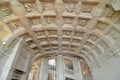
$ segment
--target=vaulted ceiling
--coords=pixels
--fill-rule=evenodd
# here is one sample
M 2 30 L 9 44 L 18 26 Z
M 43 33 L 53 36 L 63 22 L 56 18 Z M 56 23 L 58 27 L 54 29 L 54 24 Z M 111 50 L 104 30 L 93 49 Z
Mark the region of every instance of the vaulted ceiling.
M 112 1 L 108 0 L 104 3 L 102 1 L 96 0 L 17 0 L 1 0 L 0 3 L 0 10 L 1 14 L 0 23 L 0 35 L 1 41 L 11 40 L 17 37 L 23 37 L 25 42 L 24 46 L 30 47 L 29 48 L 34 55 L 32 55 L 36 58 L 40 56 L 40 55 L 59 54 L 59 53 L 66 54 L 71 54 L 80 56 L 84 58 L 89 61 L 96 61 L 99 56 L 105 54 L 105 52 L 109 50 L 110 49 L 115 49 L 115 45 L 118 40 L 119 40 L 120 32 L 120 28 L 118 27 L 120 22 L 120 11 L 115 9 L 116 6 L 113 6 L 117 3 L 112 4 Z

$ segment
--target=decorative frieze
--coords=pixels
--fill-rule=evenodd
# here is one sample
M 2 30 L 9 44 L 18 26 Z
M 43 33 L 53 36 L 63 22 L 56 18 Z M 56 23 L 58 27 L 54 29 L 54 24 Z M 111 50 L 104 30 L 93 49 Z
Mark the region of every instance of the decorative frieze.
M 5 17 L 13 14 L 11 9 L 10 4 L 9 2 L 5 3 L 0 3 L 0 11 L 3 17 Z
M 66 4 L 65 7 L 65 12 L 73 14 L 75 11 L 74 12 L 75 8 L 75 5 L 73 4 Z

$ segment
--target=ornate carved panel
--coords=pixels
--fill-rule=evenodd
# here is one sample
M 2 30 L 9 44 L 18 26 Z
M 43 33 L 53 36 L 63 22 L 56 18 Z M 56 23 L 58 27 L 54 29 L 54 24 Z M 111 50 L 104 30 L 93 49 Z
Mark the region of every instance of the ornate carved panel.
M 65 4 L 65 12 L 70 13 L 71 13 L 71 14 L 75 12 L 74 9 L 75 11 L 75 5 L 73 4 Z
M 45 16 L 44 21 L 40 22 L 42 23 L 42 25 L 49 27 L 52 25 L 52 27 L 56 26 L 55 25 L 54 21 L 55 23 L 55 18 L 53 17 L 46 17 Z
M 87 20 L 85 19 L 80 19 L 79 24 L 82 26 L 86 26 L 87 22 Z
M 21 27 L 21 24 L 19 20 L 15 21 L 13 21 L 9 23 L 7 23 L 7 25 L 10 29 L 12 31 L 16 30 Z
M 9 15 L 13 14 L 9 3 L 4 3 L 6 4 L 0 4 L 0 11 L 3 17 L 9 16 Z
M 62 15 L 65 17 L 75 17 L 76 14 L 75 13 L 76 8 L 75 10 L 75 4 L 72 4 L 68 3 L 70 4 L 65 4 L 64 7 L 64 11 Z
M 56 16 L 55 7 L 53 3 L 43 3 L 43 15 L 46 16 Z
M 30 18 L 39 17 L 41 16 L 39 12 L 38 11 L 37 7 L 35 3 L 27 2 L 28 3 L 23 3 L 24 7 L 26 11 L 26 17 Z

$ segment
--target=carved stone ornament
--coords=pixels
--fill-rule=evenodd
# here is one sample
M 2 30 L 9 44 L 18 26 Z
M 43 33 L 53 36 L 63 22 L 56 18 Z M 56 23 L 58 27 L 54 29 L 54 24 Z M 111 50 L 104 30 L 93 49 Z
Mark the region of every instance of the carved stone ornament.
M 44 18 L 44 21 L 42 21 L 42 25 L 50 25 L 54 23 L 54 18 L 50 17 L 46 17 L 48 18 Z
M 49 3 L 45 3 L 47 4 L 44 4 L 43 10 L 46 11 L 54 11 L 54 9 L 53 4 Z
M 30 3 L 25 3 L 24 6 L 27 12 L 32 12 L 33 11 L 32 7 L 33 8 L 32 4 Z
M 83 12 L 91 12 L 91 8 L 88 6 L 84 6 L 83 8 Z
M 16 29 L 18 29 L 19 25 L 19 23 L 17 22 L 12 22 L 10 23 L 11 27 L 15 30 Z
M 65 7 L 65 12 L 72 13 L 74 13 L 75 7 L 75 5 L 71 4 L 67 4 Z
M 82 20 L 81 19 L 79 23 L 81 26 L 85 26 L 87 24 L 87 20 L 83 19 Z
M 2 10 L 2 14 L 4 17 L 12 14 L 12 12 L 10 8 L 3 8 Z

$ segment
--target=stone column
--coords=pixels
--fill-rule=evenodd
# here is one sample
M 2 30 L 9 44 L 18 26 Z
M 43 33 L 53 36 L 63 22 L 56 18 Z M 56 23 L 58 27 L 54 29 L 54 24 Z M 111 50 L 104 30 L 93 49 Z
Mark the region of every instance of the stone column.
M 39 79 L 40 80 L 47 80 L 48 76 L 48 62 L 46 58 L 43 58 L 40 66 L 41 66 L 41 68 L 39 72 L 40 72 L 39 76 L 40 74 Z
M 57 63 L 57 71 L 58 73 L 57 80 L 64 80 L 64 64 L 63 60 L 64 62 L 63 55 L 58 55 L 58 56 L 57 60 L 58 58 Z
M 73 64 L 74 72 L 74 76 L 75 80 L 83 80 L 83 77 L 81 68 L 79 59 L 76 57 L 73 59 Z

